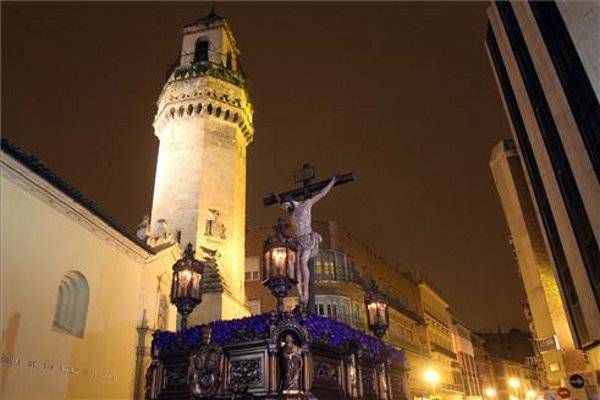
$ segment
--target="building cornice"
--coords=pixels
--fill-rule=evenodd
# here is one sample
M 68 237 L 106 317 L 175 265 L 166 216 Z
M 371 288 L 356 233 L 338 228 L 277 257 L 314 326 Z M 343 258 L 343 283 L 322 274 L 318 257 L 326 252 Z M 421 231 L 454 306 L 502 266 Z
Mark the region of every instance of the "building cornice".
M 425 291 L 426 291 L 446 308 L 446 309 L 449 308 L 449 304 L 447 302 L 438 292 L 431 284 L 425 281 L 421 281 L 420 283 L 419 281 L 419 288 Z
M 245 140 L 245 146 L 252 142 L 254 133 L 252 104 L 248 100 L 245 91 L 230 83 L 210 76 L 200 76 L 168 81 L 165 85 L 157 103 L 158 108 L 153 125 L 156 133 L 162 132 L 163 128 L 169 121 L 182 118 L 208 118 L 215 119 L 239 128 Z

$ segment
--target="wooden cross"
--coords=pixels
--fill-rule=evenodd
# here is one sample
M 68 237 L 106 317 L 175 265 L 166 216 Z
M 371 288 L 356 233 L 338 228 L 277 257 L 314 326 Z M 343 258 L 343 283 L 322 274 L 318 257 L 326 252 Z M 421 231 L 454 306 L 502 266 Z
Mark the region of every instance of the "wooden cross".
M 314 183 L 311 183 L 316 175 L 316 168 L 310 164 L 304 163 L 302 168 L 294 173 L 294 182 L 297 184 L 301 183 L 302 187 L 281 192 L 277 194 L 273 193 L 263 198 L 263 202 L 264 206 L 269 206 L 277 203 L 287 197 L 291 197 L 295 200 L 304 200 L 312 197 L 313 194 L 323 189 L 330 181 L 330 179 L 325 180 Z M 352 173 L 340 174 L 334 186 L 336 186 L 354 181 L 354 177 Z

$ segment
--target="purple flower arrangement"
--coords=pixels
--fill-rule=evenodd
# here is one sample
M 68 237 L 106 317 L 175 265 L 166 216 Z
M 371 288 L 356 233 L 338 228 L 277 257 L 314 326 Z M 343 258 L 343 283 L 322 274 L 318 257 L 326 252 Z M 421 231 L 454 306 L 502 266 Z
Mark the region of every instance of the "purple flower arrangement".
M 159 331 L 155 331 L 153 338 L 153 348 L 162 351 L 167 351 L 179 348 L 179 349 L 192 348 L 199 344 L 202 338 L 202 326 L 196 326 L 179 332 Z
M 357 346 L 370 357 L 377 358 L 386 353 L 393 360 L 397 362 L 403 362 L 404 358 L 403 352 L 394 348 L 375 337 L 353 328 L 346 324 L 327 317 L 311 314 L 306 321 L 306 325 L 309 335 L 310 341 L 314 343 L 321 343 L 338 348 L 347 348 L 351 346 Z
M 368 357 L 376 359 L 385 354 L 394 362 L 404 362 L 403 352 L 388 345 L 375 337 L 353 328 L 346 324 L 329 318 L 313 314 L 304 319 L 297 313 L 292 313 L 286 316 L 291 317 L 306 327 L 310 343 L 320 343 L 341 350 L 347 350 L 353 347 L 361 349 Z M 222 346 L 226 345 L 268 339 L 270 331 L 270 326 L 275 320 L 274 314 L 268 313 L 239 319 L 224 321 L 215 321 L 210 324 L 213 342 Z M 156 331 L 153 340 L 153 348 L 162 351 L 181 350 L 193 348 L 202 342 L 202 324 L 180 332 Z
M 227 344 L 238 343 L 247 341 L 262 340 L 267 338 L 270 330 L 269 323 L 269 318 L 270 314 L 262 314 L 244 318 L 225 321 L 220 320 L 210 323 L 212 330 L 212 338 L 214 342 L 222 346 Z

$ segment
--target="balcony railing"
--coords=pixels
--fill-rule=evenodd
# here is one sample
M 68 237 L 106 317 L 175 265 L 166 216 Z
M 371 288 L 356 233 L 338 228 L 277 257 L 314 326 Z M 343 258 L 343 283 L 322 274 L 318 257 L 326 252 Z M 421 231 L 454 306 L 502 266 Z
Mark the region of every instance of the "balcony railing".
M 432 352 L 433 351 L 439 353 L 446 356 L 450 358 L 457 359 L 457 355 L 452 351 L 441 346 L 435 343 L 430 344 Z
M 365 290 L 368 285 L 367 281 L 360 276 L 356 271 L 348 271 L 348 273 L 336 273 L 335 269 L 332 269 L 332 272 L 323 272 L 315 274 L 315 282 L 319 283 L 336 282 L 343 282 L 356 284 Z M 404 301 L 384 290 L 390 307 L 420 323 L 425 323 L 424 319 L 416 312 L 412 310 L 406 305 Z
M 187 66 L 178 66 L 174 68 L 172 75 L 174 80 L 180 80 L 203 76 L 211 76 L 215 78 L 220 79 L 242 88 L 246 90 L 246 81 L 242 72 L 233 70 L 221 64 L 208 61 L 204 61 L 202 62 L 196 62 Z
M 445 383 L 440 384 L 441 388 L 449 391 L 458 392 L 463 392 L 463 388 L 461 385 L 455 384 Z

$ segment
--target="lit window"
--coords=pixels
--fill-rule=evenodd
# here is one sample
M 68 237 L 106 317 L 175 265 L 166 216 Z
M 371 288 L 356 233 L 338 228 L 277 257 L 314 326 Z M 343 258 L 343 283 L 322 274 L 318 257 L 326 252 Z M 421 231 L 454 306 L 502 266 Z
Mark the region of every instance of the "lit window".
M 357 328 L 361 328 L 362 326 L 361 314 L 360 312 L 363 307 L 362 306 L 359 302 L 353 301 L 352 304 L 352 325 Z
M 353 272 L 352 268 L 349 264 L 348 258 L 346 254 L 335 250 L 321 250 L 314 260 L 314 268 L 317 281 L 340 280 L 350 280 L 353 276 Z
M 84 336 L 89 300 L 89 287 L 86 279 L 80 272 L 72 271 L 63 276 L 58 289 L 58 296 L 56 304 L 53 324 L 56 329 L 65 333 L 80 337 Z
M 352 323 L 350 314 L 351 306 L 350 299 L 343 296 L 321 295 L 317 295 L 315 298 L 315 302 L 317 306 L 317 311 L 320 315 L 324 315 L 346 323 Z M 357 312 L 358 314 L 358 303 L 356 303 Z M 354 325 L 358 327 L 360 325 Z
M 256 255 L 251 257 L 246 257 L 245 270 L 245 281 L 256 281 L 260 280 L 259 263 L 259 259 Z

